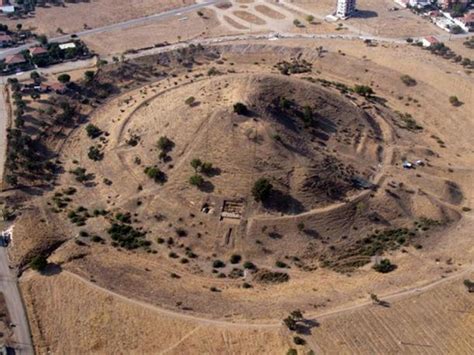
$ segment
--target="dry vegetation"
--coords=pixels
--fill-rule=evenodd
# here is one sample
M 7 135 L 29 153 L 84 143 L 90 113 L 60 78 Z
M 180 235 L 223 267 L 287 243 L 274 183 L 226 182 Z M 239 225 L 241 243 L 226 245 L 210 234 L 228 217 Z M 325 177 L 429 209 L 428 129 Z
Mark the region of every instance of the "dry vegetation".
M 362 42 L 322 42 L 311 48 L 259 45 L 238 44 L 203 48 L 199 46 L 102 67 L 90 80 L 76 79 L 67 95 L 52 94 L 26 103 L 32 107 L 22 129 L 42 144 L 41 159 L 47 174 L 19 175 L 17 183 L 36 186 L 9 195 L 8 202 L 18 210 L 14 261 L 25 266 L 34 254 L 43 253 L 57 266 L 46 273 L 64 272 L 50 276 L 26 275 L 23 285 L 34 322 L 34 334 L 39 352 L 98 351 L 114 347 L 112 341 L 131 328 L 135 336 L 117 343 L 132 351 L 146 352 L 152 344 L 138 339 L 157 339 L 156 319 L 139 304 L 116 304 L 118 295 L 104 295 L 94 284 L 135 300 L 176 312 L 184 317 L 207 317 L 221 320 L 275 324 L 295 307 L 309 315 L 365 301 L 368 292 L 386 295 L 404 288 L 417 287 L 463 270 L 472 258 L 470 205 L 474 194 L 470 188 L 472 156 L 464 155 L 473 123 L 466 119 L 473 107 L 462 88 L 473 83 L 464 73 L 449 74 L 455 65 L 411 46 L 373 47 L 369 53 Z M 178 324 L 174 313 L 161 324 L 174 331 L 159 349 L 180 352 L 199 342 L 203 352 L 254 352 L 248 346 L 260 346 L 260 352 L 287 351 L 289 335 L 278 330 L 249 333 L 196 328 L 196 324 Z M 331 349 L 331 342 L 363 353 L 369 349 L 343 343 L 356 329 L 324 341 L 317 336 L 339 327 L 339 316 L 324 326 L 325 318 L 308 341 L 309 348 Z M 79 311 L 91 315 L 79 326 L 66 329 L 47 314 L 58 304 L 65 323 L 72 323 Z M 387 257 L 396 267 L 385 275 L 372 269 L 373 261 Z M 81 329 L 78 341 L 56 342 L 52 337 L 65 332 Z M 357 310 L 369 325 L 382 309 Z M 204 339 L 231 337 L 251 338 L 253 342 L 227 341 L 225 345 Z M 435 345 L 443 350 L 459 334 L 450 332 Z M 465 104 L 453 109 L 447 100 L 454 92 Z M 40 115 L 51 103 L 59 107 L 51 117 Z M 424 162 L 413 169 L 402 169 L 404 160 Z M 76 295 L 72 306 L 62 298 L 65 289 Z M 400 79 L 404 74 L 417 82 L 409 87 Z M 455 307 L 470 306 L 463 293 Z M 31 166 L 22 161 L 16 172 L 30 171 Z M 127 319 L 115 333 L 106 328 Z M 394 317 L 400 315 L 395 306 L 384 311 Z M 409 63 L 394 62 L 402 51 Z M 68 121 L 64 119 L 69 107 L 75 107 Z M 473 347 L 468 340 L 457 349 Z M 115 307 L 123 316 L 110 316 Z M 92 282 L 77 281 L 70 273 Z M 466 320 L 452 321 L 461 328 Z M 47 169 L 46 162 L 54 162 L 54 169 Z M 254 184 L 260 179 L 267 180 L 256 188 Z M 449 317 L 445 310 L 438 321 Z M 447 81 L 456 74 L 456 84 Z M 387 351 L 399 348 L 386 344 Z M 100 335 L 113 332 L 107 339 Z
M 73 33 L 84 29 L 85 24 L 89 28 L 94 28 L 142 17 L 154 14 L 175 8 L 193 4 L 195 0 L 168 0 L 164 1 L 148 0 L 137 1 L 130 7 L 130 1 L 126 0 L 95 0 L 91 1 L 82 1 L 75 3 L 68 3 L 63 7 L 61 6 L 37 7 L 35 15 L 30 18 L 20 20 L 16 19 L 8 20 L 4 21 L 13 28 L 16 23 L 22 23 L 24 28 L 32 28 L 37 33 L 41 33 L 51 36 L 55 36 L 59 35 L 56 29 L 60 28 L 65 33 Z

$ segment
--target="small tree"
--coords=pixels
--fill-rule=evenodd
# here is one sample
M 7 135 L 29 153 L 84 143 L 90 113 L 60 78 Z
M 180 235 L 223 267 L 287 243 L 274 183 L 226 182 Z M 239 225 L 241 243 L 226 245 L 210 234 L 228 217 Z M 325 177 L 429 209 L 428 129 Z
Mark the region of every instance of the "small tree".
M 154 166 L 152 167 L 146 167 L 144 171 L 147 176 L 152 179 L 156 182 L 162 184 L 165 182 L 166 182 L 166 177 L 165 173 L 161 171 L 158 167 Z
M 47 259 L 44 255 L 38 255 L 34 257 L 33 258 L 30 262 L 30 266 L 33 270 L 40 271 L 44 270 L 48 264 Z
M 203 162 L 200 168 L 201 172 L 206 175 L 210 175 L 213 171 L 213 164 L 209 162 Z
M 371 293 L 370 295 L 371 301 L 372 299 L 373 304 L 379 304 L 380 302 L 380 300 L 376 294 Z
M 58 76 L 58 81 L 64 84 L 70 82 L 70 80 L 71 78 L 69 74 L 62 74 Z
M 381 261 L 373 266 L 373 269 L 381 273 L 387 273 L 392 271 L 396 269 L 397 267 L 397 266 L 391 263 L 389 259 L 382 259 Z
M 48 37 L 45 36 L 47 35 L 40 35 L 35 38 L 37 39 L 39 43 L 44 46 L 48 44 Z
M 300 20 L 296 19 L 294 19 L 293 24 L 297 27 L 302 27 L 302 24 Z
M 84 73 L 84 77 L 86 81 L 86 82 L 90 82 L 94 79 L 95 73 L 94 71 L 87 71 Z
M 417 85 L 417 81 L 413 78 L 408 75 L 402 75 L 400 78 L 403 83 L 407 86 L 415 86 Z
M 86 127 L 86 130 L 88 137 L 94 139 L 100 136 L 103 132 L 96 126 L 92 124 L 88 124 Z
M 232 264 L 236 264 L 240 263 L 241 259 L 242 259 L 240 255 L 236 254 L 233 254 L 230 258 L 231 265 Z
M 38 72 L 37 71 L 33 71 L 32 73 L 31 71 L 30 78 L 36 82 L 36 81 L 40 79 L 40 76 Z
M 196 101 L 195 98 L 196 97 L 190 96 L 192 97 L 188 97 L 185 101 L 185 104 L 191 107 L 192 106 L 194 105 Z
M 468 279 L 465 279 L 464 282 L 463 282 L 467 289 L 469 293 L 474 293 L 474 282 Z
M 101 152 L 99 148 L 94 146 L 92 146 L 89 148 L 88 155 L 89 159 L 93 160 L 94 161 L 98 161 L 102 160 L 104 156 L 103 152 Z
M 362 85 L 355 85 L 354 90 L 354 92 L 362 96 L 366 97 L 370 97 L 375 94 L 375 93 L 371 87 L 370 86 Z
M 237 102 L 233 107 L 234 112 L 240 115 L 246 115 L 250 112 L 249 111 L 246 105 L 240 102 Z
M 302 314 L 301 310 L 297 309 L 297 310 L 292 311 L 290 314 L 291 317 L 296 320 L 302 320 L 303 318 L 303 312 Z
M 456 107 L 461 105 L 461 101 L 456 97 L 458 96 L 452 96 L 449 99 L 449 103 L 450 101 L 451 105 Z
M 200 159 L 196 158 L 194 158 L 190 163 L 196 174 L 198 172 L 199 168 L 201 168 L 203 164 L 203 163 Z
M 312 24 L 314 20 L 314 16 L 313 15 L 310 15 L 306 16 L 306 18 L 307 22 L 311 24 L 311 22 Z
M 297 345 L 305 345 L 306 343 L 306 341 L 302 338 L 298 336 L 295 336 L 293 339 L 294 343 Z
M 269 196 L 273 188 L 273 187 L 269 180 L 265 178 L 260 178 L 255 182 L 253 187 L 252 190 L 252 194 L 255 200 L 258 202 L 266 200 Z
M 285 318 L 284 317 L 283 322 L 287 327 L 290 331 L 295 331 L 297 328 L 297 322 L 290 316 L 289 316 Z
M 313 121 L 313 112 L 311 107 L 309 106 L 304 106 L 303 111 L 303 120 L 306 126 L 310 125 Z
M 190 176 L 189 183 L 193 186 L 200 187 L 204 184 L 204 180 L 201 175 L 197 174 Z
M 167 153 L 171 151 L 172 150 L 174 146 L 174 142 L 172 140 L 165 136 L 161 136 L 163 137 L 160 137 L 157 143 L 157 147 L 163 152 Z

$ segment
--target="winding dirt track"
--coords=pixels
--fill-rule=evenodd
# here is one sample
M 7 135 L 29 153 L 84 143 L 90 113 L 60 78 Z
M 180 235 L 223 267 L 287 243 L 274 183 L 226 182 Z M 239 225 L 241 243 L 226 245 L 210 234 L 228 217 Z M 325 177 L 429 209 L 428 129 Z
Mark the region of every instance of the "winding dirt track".
M 275 320 L 275 322 L 269 323 L 258 323 L 232 322 L 200 317 L 165 309 L 148 303 L 129 298 L 120 294 L 104 288 L 94 283 L 87 280 L 76 274 L 69 271 L 63 270 L 63 272 L 69 275 L 95 289 L 129 303 L 143 307 L 163 315 L 174 318 L 191 321 L 206 325 L 211 325 L 230 328 L 243 328 L 266 329 L 278 328 L 283 324 L 279 321 Z M 385 295 L 379 295 L 383 301 L 396 301 L 414 295 L 423 293 L 441 284 L 458 279 L 474 271 L 474 263 L 463 270 L 452 274 L 450 276 L 433 281 L 423 286 L 409 288 Z M 360 303 L 339 307 L 335 309 L 320 313 L 311 314 L 307 314 L 306 318 L 310 320 L 321 320 L 333 317 L 360 309 L 372 305 L 372 302 L 368 300 Z

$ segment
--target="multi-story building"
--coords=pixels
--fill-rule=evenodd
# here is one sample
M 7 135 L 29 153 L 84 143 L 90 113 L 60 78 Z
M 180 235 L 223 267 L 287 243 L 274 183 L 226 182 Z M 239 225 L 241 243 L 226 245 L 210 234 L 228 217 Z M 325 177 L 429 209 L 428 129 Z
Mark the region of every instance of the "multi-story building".
M 336 16 L 342 19 L 344 19 L 350 17 L 356 10 L 356 0 L 338 0 L 337 3 Z

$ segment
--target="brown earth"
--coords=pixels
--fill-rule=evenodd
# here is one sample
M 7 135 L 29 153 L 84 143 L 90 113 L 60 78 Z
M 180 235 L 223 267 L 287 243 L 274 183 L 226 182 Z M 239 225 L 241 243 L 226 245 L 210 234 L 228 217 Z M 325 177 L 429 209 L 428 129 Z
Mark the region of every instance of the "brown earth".
M 348 41 L 320 41 L 306 49 L 239 44 L 220 47 L 220 58 L 213 60 L 200 58 L 191 72 L 175 71 L 174 75 L 123 93 L 100 107 L 90 117 L 90 121 L 109 134 L 104 142 L 105 160 L 93 163 L 86 157 L 92 142 L 80 128 L 66 140 L 60 156 L 66 171 L 76 166 L 74 159 L 95 175 L 96 186 L 83 187 L 67 172 L 58 181 L 60 188 L 75 186 L 78 190 L 69 208 L 59 214 L 64 220 L 52 222 L 68 241 L 49 258 L 61 267 L 116 293 L 184 314 L 209 318 L 258 322 L 277 322 L 291 310 L 298 308 L 315 315 L 347 305 L 364 303 L 369 291 L 383 296 L 404 289 L 415 288 L 466 269 L 471 261 L 473 250 L 469 232 L 472 228 L 472 212 L 462 211 L 463 206 L 472 206 L 472 159 L 464 153 L 471 150 L 468 133 L 474 124 L 467 119 L 473 107 L 467 95 L 473 79 L 457 71 L 454 64 L 409 46 L 381 46 L 368 48 L 361 43 Z M 295 166 L 304 167 L 320 153 L 311 144 L 325 142 L 297 126 L 300 140 L 296 142 L 291 129 L 280 125 L 271 102 L 284 94 L 302 106 L 316 102 L 315 111 L 337 123 L 338 129 L 327 141 L 328 148 L 320 151 L 362 169 L 373 165 L 371 180 L 380 185 L 376 191 L 349 192 L 345 199 L 317 204 L 306 197 L 300 183 L 290 184 L 280 173 Z M 421 224 L 413 243 L 384 253 L 399 267 L 389 274 L 377 274 L 368 264 L 358 269 L 360 240 L 378 231 L 403 227 L 412 228 L 415 221 Z M 118 211 L 136 213 L 132 226 L 150 231 L 145 238 L 151 242 L 148 253 L 142 250 L 129 251 L 112 247 L 105 229 Z M 275 211 L 252 201 L 249 190 L 255 178 L 269 172 L 275 186 L 301 202 L 306 211 Z M 233 265 L 228 262 L 231 254 L 239 254 L 263 269 L 288 273 L 289 281 L 274 285 L 258 283 L 251 273 L 232 279 Z M 198 191 L 186 182 L 193 171 L 189 164 L 192 157 L 200 157 L 221 170 L 220 174 L 206 178 L 214 187 L 213 191 Z M 107 208 L 113 215 L 89 219 L 80 229 L 67 222 L 66 211 L 80 205 L 86 206 L 89 210 Z M 299 55 L 313 65 L 310 73 L 282 76 L 274 66 L 284 59 L 290 61 Z M 244 200 L 241 221 L 236 224 L 219 220 L 219 212 L 225 199 Z M 169 163 L 160 163 L 154 143 L 163 134 L 175 141 Z M 350 93 L 340 94 L 341 84 L 352 87 L 356 84 L 371 85 L 380 99 L 365 99 Z M 168 182 L 161 186 L 148 179 L 143 172 L 145 166 L 156 164 L 168 175 Z M 406 130 L 400 118 L 394 111 L 410 113 L 423 130 Z M 232 114 L 232 104 L 243 101 L 253 113 L 249 118 Z M 422 159 L 426 165 L 413 170 L 402 170 L 403 159 Z M 167 64 L 166 70 L 171 72 L 175 63 L 165 56 L 149 59 L 146 65 Z M 341 137 L 359 124 L 361 137 L 346 145 Z M 45 204 L 52 199 L 52 191 L 32 201 L 34 208 L 49 210 Z M 78 237 L 79 230 L 100 235 L 106 244 L 96 244 L 87 237 Z M 414 87 L 406 87 L 400 79 L 402 73 L 412 75 L 419 83 Z M 466 104 L 457 108 L 449 106 L 448 97 L 454 93 Z M 33 235 L 25 230 L 17 235 L 18 243 L 28 244 Z M 228 264 L 213 274 L 212 262 L 218 258 Z M 277 130 L 283 142 L 290 141 L 291 146 L 276 145 L 273 130 Z M 297 111 L 290 111 L 286 122 L 299 124 Z M 52 346 L 51 335 L 37 335 L 46 342 L 42 346 Z M 200 212 L 204 203 L 215 210 L 213 215 Z M 137 146 L 130 146 L 125 142 L 136 135 L 140 138 Z M 45 302 L 47 298 L 30 296 L 28 303 Z M 276 268 L 275 261 L 285 261 L 291 268 Z M 36 332 L 56 325 L 38 323 Z M 196 103 L 191 107 L 183 102 L 192 95 Z M 31 282 L 31 293 L 45 282 Z M 377 124 L 384 139 L 379 142 L 375 133 Z M 394 60 L 402 54 L 409 59 L 401 63 Z M 109 75 L 126 72 L 123 67 L 118 67 Z M 42 244 L 42 235 L 34 234 L 35 243 Z M 320 55 L 316 49 L 321 45 L 329 52 Z M 310 340 L 310 346 L 316 350 L 319 342 Z M 178 236 L 177 229 L 187 231 L 187 236 Z M 251 283 L 253 288 L 243 289 L 243 282 Z M 219 75 L 208 77 L 211 67 Z M 111 179 L 112 185 L 103 184 L 103 178 Z M 30 246 L 18 250 L 23 256 Z M 188 257 L 191 249 L 199 258 Z M 443 148 L 432 136 L 444 141 Z M 294 145 L 302 150 L 289 153 Z M 383 154 L 377 154 L 379 144 L 383 147 Z M 268 160 L 273 169 L 261 164 Z M 364 264 L 371 260 L 362 254 Z M 355 255 L 346 254 L 355 247 Z M 165 243 L 171 236 L 173 245 Z M 40 322 L 47 316 L 37 315 Z M 161 65 L 152 70 L 164 70 Z
M 130 1 L 124 0 L 93 0 L 74 3 L 67 3 L 65 7 L 59 7 L 52 6 L 47 8 L 37 7 L 34 17 L 26 19 L 5 19 L 5 23 L 13 28 L 18 23 L 22 23 L 24 29 L 29 28 L 33 29 L 35 33 L 45 34 L 49 36 L 58 36 L 57 28 L 61 28 L 66 33 L 73 33 L 84 29 L 86 23 L 88 28 L 94 28 L 125 21 L 150 15 L 168 10 L 193 4 L 195 0 L 168 0 L 164 1 L 148 0 L 135 1 L 130 7 Z

